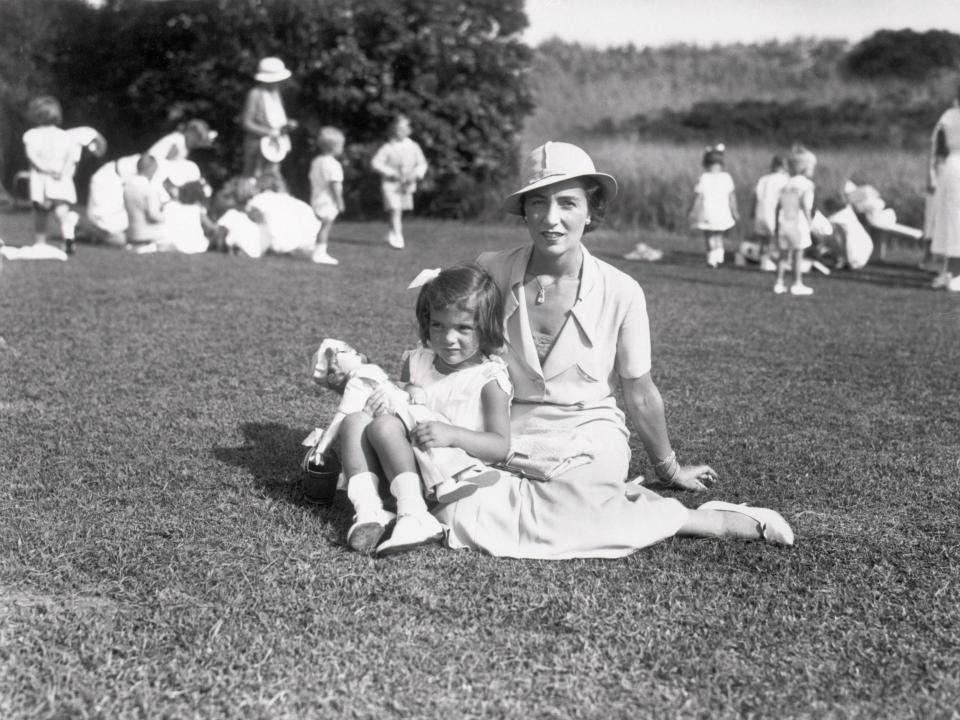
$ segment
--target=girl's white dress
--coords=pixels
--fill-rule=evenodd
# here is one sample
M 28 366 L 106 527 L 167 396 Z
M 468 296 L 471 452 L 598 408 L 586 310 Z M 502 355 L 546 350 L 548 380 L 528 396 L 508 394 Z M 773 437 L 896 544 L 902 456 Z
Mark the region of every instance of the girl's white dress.
M 320 225 L 310 205 L 285 193 L 266 191 L 256 195 L 248 202 L 248 210 L 256 210 L 259 217 L 257 223 L 261 228 L 263 246 L 273 253 L 281 254 L 294 253 L 304 255 L 313 251 Z
M 783 172 L 771 172 L 758 180 L 755 190 L 756 206 L 754 221 L 754 233 L 759 236 L 771 239 L 775 234 L 777 207 L 780 193 L 790 176 Z
M 445 375 L 436 370 L 434 364 L 435 352 L 428 348 L 421 347 L 405 352 L 402 360 L 409 363 L 410 382 L 423 388 L 426 395 L 425 407 L 447 418 L 450 424 L 476 431 L 484 431 L 484 422 L 480 391 L 491 381 L 495 381 L 503 391 L 512 397 L 512 388 L 507 367 L 502 359 L 495 356 L 485 357 L 483 362 Z
M 157 241 L 158 250 L 163 251 L 177 252 L 185 254 L 197 254 L 206 252 L 209 247 L 209 241 L 203 231 L 202 217 L 205 210 L 198 204 L 183 204 L 178 201 L 174 200 L 167 203 L 164 208 L 164 214 L 163 233 Z
M 949 155 L 939 168 L 937 175 L 937 183 L 932 203 L 931 231 L 932 235 L 931 252 L 949 257 L 960 257 L 960 108 L 952 107 L 942 115 L 934 130 L 934 138 L 938 130 L 943 130 Z
M 814 182 L 804 175 L 795 175 L 790 178 L 781 191 L 780 195 L 778 219 L 779 227 L 779 242 L 782 249 L 802 250 L 812 245 L 809 217 L 813 217 Z
M 730 205 L 730 196 L 734 191 L 735 187 L 731 176 L 726 172 L 706 172 L 701 175 L 695 188 L 698 200 L 693 221 L 694 228 L 705 231 L 724 232 L 734 227 L 735 223 Z

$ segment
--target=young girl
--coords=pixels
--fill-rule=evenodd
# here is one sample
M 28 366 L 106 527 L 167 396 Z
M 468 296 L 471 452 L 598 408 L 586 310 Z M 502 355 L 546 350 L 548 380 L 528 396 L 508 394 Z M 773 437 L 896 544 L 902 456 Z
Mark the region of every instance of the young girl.
M 333 127 L 322 127 L 319 132 L 317 140 L 320 152 L 312 162 L 309 175 L 311 187 L 311 205 L 320 223 L 320 228 L 312 258 L 313 263 L 335 265 L 339 262 L 328 253 L 329 238 L 334 220 L 345 207 L 343 197 L 343 167 L 337 158 L 343 153 L 345 138 L 341 131 Z
M 197 254 L 207 252 L 210 243 L 207 235 L 213 233 L 216 226 L 207 214 L 207 188 L 201 180 L 187 183 L 175 191 L 176 196 L 164 206 L 164 233 L 157 241 L 158 251 L 169 251 L 187 254 Z
M 780 252 L 774 293 L 782 294 L 787 292 L 784 277 L 788 263 L 793 265 L 794 282 L 789 289 L 790 294 L 800 296 L 813 295 L 813 289 L 803 283 L 803 251 L 812 245 L 810 228 L 813 218 L 814 184 L 811 178 L 816 159 L 812 152 L 803 148 L 794 148 L 786 163 L 790 177 L 781 191 L 777 207 L 777 235 Z
M 753 231 L 754 237 L 760 246 L 760 271 L 773 271 L 777 269 L 772 257 L 776 250 L 775 241 L 776 215 L 780 193 L 789 178 L 783 157 L 778 154 L 773 157 L 770 167 L 770 172 L 760 177 L 756 185 L 753 196 L 752 216 L 754 225 Z
M 65 251 L 69 254 L 73 253 L 75 228 L 80 216 L 70 208 L 77 200 L 73 176 L 78 158 L 77 145 L 68 132 L 62 129 L 62 110 L 59 102 L 53 96 L 41 96 L 31 101 L 28 107 L 28 119 L 33 127 L 22 136 L 26 154 L 30 164 L 30 197 L 34 210 L 35 245 L 46 244 L 49 213 L 53 212 L 65 244 Z
M 403 115 L 396 115 L 390 127 L 390 138 L 379 149 L 371 161 L 371 166 L 381 177 L 381 187 L 385 211 L 388 213 L 389 225 L 386 241 L 394 249 L 402 249 L 405 245 L 402 230 L 402 211 L 413 209 L 413 194 L 416 189 L 416 183 L 425 176 L 428 166 L 421 148 L 415 141 L 410 138 L 411 130 L 409 119 Z
M 706 148 L 702 161 L 705 172 L 701 175 L 695 188 L 695 200 L 690 212 L 693 227 L 703 232 L 706 248 L 706 261 L 708 266 L 715 268 L 722 264 L 724 259 L 724 236 L 735 224 L 739 216 L 737 207 L 734 184 L 730 175 L 724 171 L 724 144 Z
M 415 309 L 422 346 L 404 354 L 401 377 L 412 404 L 422 405 L 449 418 L 449 424 L 432 420 L 407 429 L 397 415 L 389 388 L 373 392 L 365 412 L 348 415 L 342 427 L 341 459 L 347 479 L 347 493 L 357 517 L 347 536 L 349 546 L 362 552 L 376 548 L 377 555 L 392 555 L 443 538 L 443 527 L 427 510 L 413 447 L 421 449 L 458 447 L 487 465 L 504 461 L 510 451 L 509 407 L 512 390 L 505 363 L 494 354 L 503 346 L 502 303 L 496 286 L 489 274 L 479 268 L 464 266 L 444 270 L 422 286 Z M 390 538 L 377 545 L 391 518 L 385 511 L 378 489 L 381 476 L 390 481 L 389 488 L 397 503 L 397 521 Z

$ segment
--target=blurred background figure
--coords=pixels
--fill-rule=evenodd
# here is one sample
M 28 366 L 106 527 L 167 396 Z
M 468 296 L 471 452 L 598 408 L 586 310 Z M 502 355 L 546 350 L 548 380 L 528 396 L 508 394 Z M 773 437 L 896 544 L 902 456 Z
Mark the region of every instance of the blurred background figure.
M 281 59 L 274 57 L 267 57 L 260 60 L 255 77 L 256 85 L 248 92 L 241 118 L 241 122 L 245 135 L 243 150 L 243 175 L 250 177 L 259 177 L 263 175 L 272 175 L 282 182 L 280 163 L 292 149 L 289 134 L 298 124 L 287 117 L 280 91 L 283 83 L 292 76 Z

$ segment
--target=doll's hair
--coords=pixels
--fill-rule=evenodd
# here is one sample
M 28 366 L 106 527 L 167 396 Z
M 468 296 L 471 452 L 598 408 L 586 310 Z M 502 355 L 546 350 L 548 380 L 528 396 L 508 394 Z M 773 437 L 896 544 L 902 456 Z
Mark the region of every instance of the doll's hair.
M 725 146 L 721 143 L 713 146 L 709 146 L 706 148 L 702 157 L 702 166 L 706 169 L 715 164 L 719 164 L 723 167 L 724 161 Z
M 321 153 L 326 154 L 332 154 L 338 149 L 342 150 L 345 140 L 344 133 L 332 126 L 325 126 L 319 130 L 317 138 L 317 144 Z
M 59 102 L 54 96 L 47 95 L 37 97 L 30 101 L 27 111 L 27 118 L 31 125 L 36 126 L 44 126 L 51 125 L 60 126 L 63 120 L 62 115 L 62 109 Z
M 416 305 L 416 313 L 421 343 L 429 346 L 431 315 L 432 310 L 442 311 L 451 308 L 466 312 L 473 312 L 475 319 L 480 351 L 486 355 L 498 353 L 505 343 L 503 328 L 503 306 L 500 292 L 488 271 L 473 265 L 465 265 L 445 269 L 421 288 Z

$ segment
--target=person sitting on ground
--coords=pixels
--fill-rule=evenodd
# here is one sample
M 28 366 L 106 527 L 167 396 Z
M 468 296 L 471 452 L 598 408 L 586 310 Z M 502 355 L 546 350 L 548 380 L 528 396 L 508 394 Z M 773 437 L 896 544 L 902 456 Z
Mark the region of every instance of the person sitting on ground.
M 152 180 L 158 168 L 158 161 L 150 154 L 142 154 L 137 163 L 137 174 L 125 181 L 123 188 L 124 204 L 129 221 L 127 231 L 127 247 L 135 252 L 142 253 L 157 252 L 157 241 L 163 238 L 165 231 L 162 192 Z
M 348 414 L 341 427 L 341 456 L 350 500 L 357 514 L 347 538 L 351 548 L 387 556 L 442 539 L 443 527 L 428 511 L 414 447 L 421 450 L 458 448 L 486 465 L 504 461 L 510 452 L 509 407 L 512 390 L 505 363 L 497 354 L 503 345 L 502 307 L 500 293 L 489 274 L 478 267 L 464 266 L 418 276 L 422 284 L 415 308 L 422 346 L 404 354 L 401 379 L 411 401 L 445 417 L 446 421 L 420 420 L 410 428 L 403 420 L 405 407 L 397 402 L 395 390 L 388 382 L 373 392 L 364 412 Z M 475 494 L 478 478 L 491 472 L 474 472 L 475 459 L 454 476 L 446 501 L 458 501 Z M 378 544 L 390 520 L 378 491 L 381 479 L 387 482 L 397 504 L 397 522 L 390 537 Z
M 199 254 L 207 251 L 210 244 L 208 235 L 212 233 L 217 225 L 208 217 L 206 207 L 208 191 L 203 182 L 193 181 L 176 190 L 176 196 L 164 206 L 163 234 L 157 239 L 158 250 L 162 252 L 177 252 L 185 254 Z

